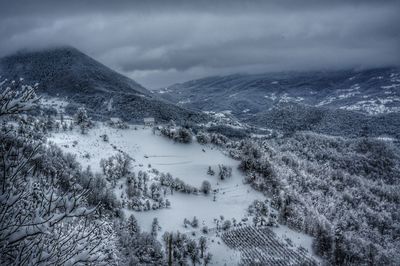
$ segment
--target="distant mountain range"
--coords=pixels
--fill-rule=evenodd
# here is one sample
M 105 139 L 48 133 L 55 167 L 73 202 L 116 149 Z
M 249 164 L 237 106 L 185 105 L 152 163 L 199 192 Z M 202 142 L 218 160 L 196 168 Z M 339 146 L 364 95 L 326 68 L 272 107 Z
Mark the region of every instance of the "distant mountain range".
M 114 71 L 72 47 L 60 47 L 43 50 L 17 53 L 0 59 L 0 73 L 1 79 L 18 80 L 22 77 L 26 84 L 32 84 L 39 83 L 38 94 L 69 100 L 70 104 L 67 109 L 73 112 L 77 106 L 85 105 L 93 117 L 100 118 L 116 116 L 128 121 L 138 121 L 147 116 L 155 117 L 159 121 L 168 121 L 172 119 L 178 121 L 188 120 L 193 121 L 203 121 L 206 116 L 198 112 L 194 112 L 167 102 L 153 94 L 138 83 Z
M 312 106 L 348 110 L 369 114 L 377 114 L 395 112 L 400 112 L 400 68 L 383 68 L 362 71 L 342 71 L 322 72 L 288 73 L 245 75 L 238 75 L 210 77 L 173 85 L 157 91 L 163 97 L 181 106 L 193 108 L 205 111 L 229 111 L 240 118 L 263 112 L 279 103 L 298 103 Z
M 0 59 L 0 79 L 18 80 L 23 77 L 26 84 L 39 83 L 38 93 L 46 96 L 59 98 L 68 101 L 67 112 L 72 113 L 81 105 L 85 105 L 94 118 L 103 119 L 115 116 L 130 122 L 142 121 L 144 117 L 155 117 L 158 122 L 166 122 L 172 119 L 178 122 L 205 122 L 211 119 L 204 111 L 223 113 L 240 121 L 261 128 L 275 129 L 288 133 L 300 130 L 308 130 L 326 134 L 346 136 L 361 136 L 392 137 L 400 139 L 400 68 L 383 68 L 358 71 L 349 70 L 345 71 L 315 72 L 294 73 L 244 74 L 210 77 L 173 85 L 159 90 L 151 92 L 136 82 L 114 71 L 72 47 L 60 47 L 43 50 L 17 53 Z
M 365 134 L 376 136 L 394 136 L 399 137 L 400 123 L 400 68 L 391 67 L 358 71 L 349 70 L 343 71 L 293 73 L 275 73 L 250 75 L 244 74 L 210 77 L 173 85 L 156 91 L 160 96 L 180 106 L 197 110 L 229 113 L 243 121 L 257 126 L 282 130 L 289 132 L 300 130 L 309 130 L 336 135 L 357 136 Z

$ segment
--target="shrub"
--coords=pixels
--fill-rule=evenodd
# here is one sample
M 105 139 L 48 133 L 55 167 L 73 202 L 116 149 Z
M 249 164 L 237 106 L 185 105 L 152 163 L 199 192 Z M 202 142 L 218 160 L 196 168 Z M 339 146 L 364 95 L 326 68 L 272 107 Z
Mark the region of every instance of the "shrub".
M 205 181 L 202 182 L 201 189 L 202 192 L 207 195 L 209 194 L 211 190 L 211 186 L 210 182 L 205 180 Z
M 203 144 L 208 144 L 210 141 L 210 139 L 206 133 L 202 132 L 198 132 L 197 136 L 196 134 L 196 139 L 198 143 Z
M 219 166 L 219 173 L 218 175 L 221 180 L 225 180 L 226 178 L 230 178 L 232 175 L 232 168 L 224 165 L 222 164 L 220 165 Z
M 222 229 L 225 231 L 230 229 L 232 224 L 230 220 L 225 220 L 222 225 Z

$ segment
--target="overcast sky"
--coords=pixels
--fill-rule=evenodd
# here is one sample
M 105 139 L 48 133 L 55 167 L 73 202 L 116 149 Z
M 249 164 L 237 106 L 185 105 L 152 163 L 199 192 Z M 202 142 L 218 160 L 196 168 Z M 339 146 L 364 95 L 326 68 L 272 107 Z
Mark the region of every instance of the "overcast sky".
M 287 70 L 298 70 L 362 68 L 400 64 L 400 0 L 362 0 L 318 0 L 294 1 L 284 0 L 262 1 L 201 1 L 150 1 L 73 0 L 65 1 L 48 0 L 40 1 L 0 0 L 0 56 L 11 53 L 23 48 L 38 48 L 57 45 L 72 45 L 110 67 L 133 78 L 148 88 L 157 88 L 200 77 L 241 72 L 252 73 Z

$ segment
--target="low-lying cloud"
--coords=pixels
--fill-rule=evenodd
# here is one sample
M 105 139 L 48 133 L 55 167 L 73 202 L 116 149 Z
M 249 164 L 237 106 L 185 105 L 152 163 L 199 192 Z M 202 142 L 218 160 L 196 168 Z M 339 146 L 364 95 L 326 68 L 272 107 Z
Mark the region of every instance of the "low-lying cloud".
M 300 1 L 257 1 L 74 1 L 15 1 L 8 3 L 0 2 L 0 56 L 12 53 L 20 49 L 29 48 L 39 48 L 57 45 L 72 45 L 116 70 L 129 76 L 148 87 L 157 88 L 190 79 L 210 75 L 228 74 L 235 72 L 266 72 L 271 71 L 358 68 L 364 68 L 400 64 L 400 1 Z

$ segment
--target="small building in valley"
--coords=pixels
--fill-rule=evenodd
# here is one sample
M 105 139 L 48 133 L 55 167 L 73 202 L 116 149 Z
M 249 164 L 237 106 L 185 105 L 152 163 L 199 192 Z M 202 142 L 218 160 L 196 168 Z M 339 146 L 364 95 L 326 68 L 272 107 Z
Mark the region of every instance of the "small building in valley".
M 147 126 L 154 126 L 155 124 L 155 118 L 153 117 L 145 117 L 144 120 L 144 125 Z

